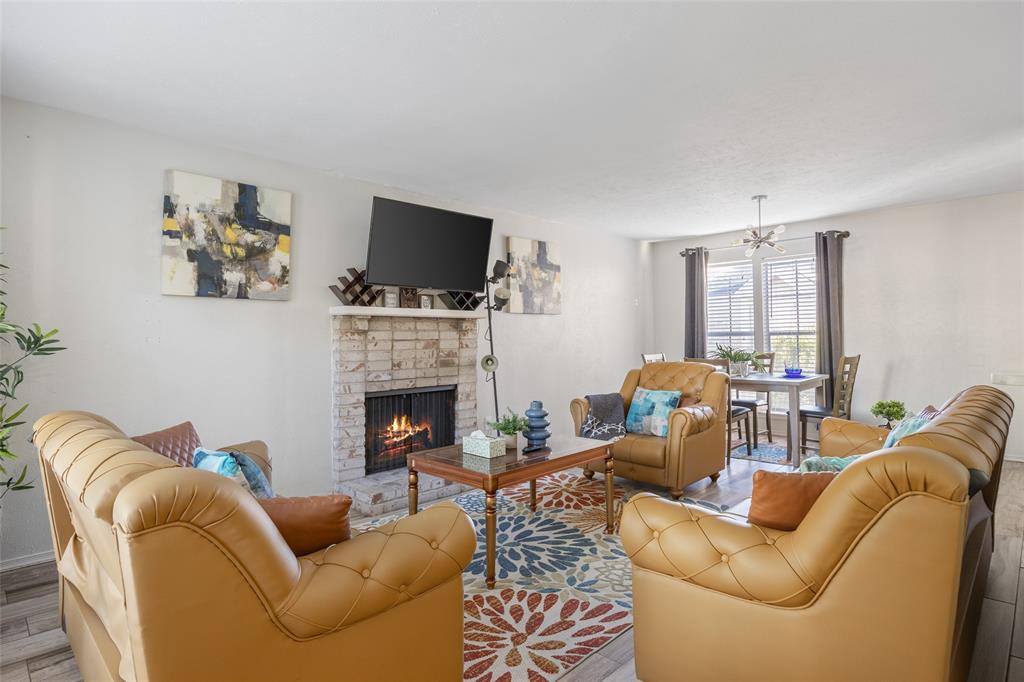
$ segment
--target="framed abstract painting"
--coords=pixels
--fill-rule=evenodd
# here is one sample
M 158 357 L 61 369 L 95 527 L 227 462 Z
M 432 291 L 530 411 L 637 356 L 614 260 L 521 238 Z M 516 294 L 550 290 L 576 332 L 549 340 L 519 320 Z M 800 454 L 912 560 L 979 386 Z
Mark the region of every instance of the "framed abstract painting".
M 512 295 L 506 310 L 512 313 L 539 314 L 561 314 L 561 275 L 560 254 L 555 243 L 550 241 L 542 241 L 510 236 L 508 240 L 508 262 L 511 267 L 509 286 Z
M 289 192 L 175 170 L 167 172 L 162 225 L 162 294 L 173 295 L 242 299 L 287 300 L 290 296 L 290 252 L 291 248 L 292 196 Z

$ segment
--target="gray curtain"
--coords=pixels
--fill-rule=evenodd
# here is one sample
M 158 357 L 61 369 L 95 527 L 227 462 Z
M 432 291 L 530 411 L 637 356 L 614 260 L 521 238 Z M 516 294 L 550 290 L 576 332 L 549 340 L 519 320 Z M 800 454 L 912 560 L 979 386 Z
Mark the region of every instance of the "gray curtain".
M 703 247 L 685 249 L 681 254 L 685 261 L 685 281 L 686 287 L 684 333 L 684 357 L 702 358 L 707 356 L 706 340 L 707 334 L 707 273 L 708 251 Z
M 816 277 L 816 317 L 818 337 L 817 350 L 817 373 L 829 374 L 829 383 L 818 400 L 828 409 L 832 409 L 835 382 L 839 360 L 843 354 L 844 321 L 843 316 L 843 243 L 849 232 L 829 231 L 815 233 Z

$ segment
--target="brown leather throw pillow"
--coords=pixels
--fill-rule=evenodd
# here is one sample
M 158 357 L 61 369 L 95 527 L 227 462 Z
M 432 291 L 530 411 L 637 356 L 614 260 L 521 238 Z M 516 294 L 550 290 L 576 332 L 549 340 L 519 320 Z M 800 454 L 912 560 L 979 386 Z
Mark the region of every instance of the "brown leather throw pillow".
M 783 473 L 758 470 L 753 474 L 753 489 L 748 521 L 753 524 L 786 531 L 795 530 L 820 495 L 836 476 L 837 472 Z
M 182 466 L 191 466 L 193 455 L 196 448 L 202 446 L 199 437 L 191 422 L 186 421 L 180 424 L 159 431 L 132 437 L 132 439 Z
M 278 497 L 257 500 L 274 523 L 285 540 L 297 557 L 314 552 L 349 539 L 350 535 L 350 527 L 348 513 L 353 500 L 347 495 L 336 494 L 310 497 Z

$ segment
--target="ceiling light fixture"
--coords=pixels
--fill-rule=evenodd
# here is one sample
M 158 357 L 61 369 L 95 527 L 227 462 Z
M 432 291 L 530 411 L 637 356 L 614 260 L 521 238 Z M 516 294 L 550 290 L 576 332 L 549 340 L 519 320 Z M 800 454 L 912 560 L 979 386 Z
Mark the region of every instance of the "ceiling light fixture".
M 748 245 L 744 255 L 749 258 L 763 245 L 770 247 L 781 254 L 785 253 L 785 248 L 778 244 L 778 236 L 785 232 L 785 225 L 779 225 L 772 228 L 765 233 L 762 224 L 762 202 L 767 201 L 767 195 L 756 195 L 751 198 L 758 203 L 758 224 L 756 228 L 752 225 L 748 225 L 743 239 L 738 239 L 732 242 L 733 246 Z

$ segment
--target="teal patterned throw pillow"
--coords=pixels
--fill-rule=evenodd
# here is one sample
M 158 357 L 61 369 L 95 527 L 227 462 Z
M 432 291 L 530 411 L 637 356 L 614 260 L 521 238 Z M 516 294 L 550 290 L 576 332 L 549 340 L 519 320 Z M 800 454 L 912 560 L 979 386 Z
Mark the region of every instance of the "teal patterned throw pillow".
M 649 390 L 637 387 L 633 396 L 626 421 L 626 432 L 664 437 L 668 436 L 668 416 L 678 406 L 681 396 L 681 391 Z
M 193 467 L 214 472 L 234 480 L 248 490 L 256 497 L 262 499 L 269 499 L 274 497 L 274 493 L 266 476 L 255 462 L 245 453 L 234 451 L 220 451 L 208 450 L 200 447 L 195 450 L 193 461 Z
M 802 473 L 815 472 L 839 472 L 845 469 L 850 464 L 858 459 L 860 455 L 855 455 L 847 457 L 824 457 L 812 456 L 802 460 L 798 470 Z

